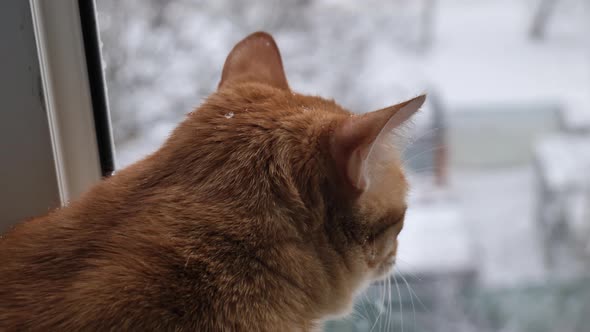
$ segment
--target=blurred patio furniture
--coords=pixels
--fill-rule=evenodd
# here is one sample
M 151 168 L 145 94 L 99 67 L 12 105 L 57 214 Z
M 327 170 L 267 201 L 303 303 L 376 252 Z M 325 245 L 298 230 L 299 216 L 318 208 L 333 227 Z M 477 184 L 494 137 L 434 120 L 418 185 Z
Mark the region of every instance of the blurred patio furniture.
M 574 250 L 580 260 L 587 263 L 590 256 L 590 134 L 562 134 L 550 137 L 539 142 L 536 147 L 534 162 L 538 186 L 537 214 L 542 232 L 546 263 L 549 267 L 553 267 L 559 256 L 559 249 Z
M 509 102 L 511 103 L 495 103 L 479 104 L 460 108 L 449 113 L 448 143 L 450 148 L 449 154 L 451 167 L 468 167 L 472 168 L 493 167 L 501 167 L 528 164 L 533 156 L 535 142 L 548 134 L 562 130 L 564 126 L 563 111 L 559 104 L 537 102 L 525 103 Z

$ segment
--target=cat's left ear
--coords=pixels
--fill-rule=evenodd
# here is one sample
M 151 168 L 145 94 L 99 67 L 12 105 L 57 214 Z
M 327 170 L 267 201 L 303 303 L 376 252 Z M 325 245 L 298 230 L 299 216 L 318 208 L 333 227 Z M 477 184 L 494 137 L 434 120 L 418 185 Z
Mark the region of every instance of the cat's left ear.
M 424 103 L 426 96 L 422 95 L 405 102 L 376 111 L 357 116 L 353 116 L 338 124 L 332 134 L 330 143 L 331 153 L 340 174 L 345 177 L 346 183 L 359 193 L 368 189 L 371 180 L 367 163 L 372 153 L 378 153 L 383 152 L 379 147 L 391 135 L 387 135 L 408 120 Z
M 263 32 L 257 32 L 250 35 L 241 41 L 232 49 L 225 62 L 220 83 L 219 82 L 218 89 L 223 87 L 230 83 L 243 82 L 259 82 L 279 88 L 289 90 L 289 88 L 285 74 L 280 53 L 278 48 L 273 38 L 270 34 Z

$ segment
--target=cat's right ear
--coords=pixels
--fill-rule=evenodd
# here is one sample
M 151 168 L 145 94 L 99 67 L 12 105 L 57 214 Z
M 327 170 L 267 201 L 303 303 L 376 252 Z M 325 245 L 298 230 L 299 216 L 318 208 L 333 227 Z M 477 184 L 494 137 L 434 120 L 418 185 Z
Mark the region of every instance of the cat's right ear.
M 416 113 L 425 101 L 426 96 L 422 95 L 405 102 L 376 111 L 350 117 L 338 124 L 331 135 L 330 142 L 331 153 L 340 175 L 344 177 L 346 183 L 355 191 L 360 193 L 368 189 L 371 177 L 367 163 L 371 156 L 393 152 L 382 149 L 388 146 L 386 140 L 391 137 L 389 133 L 407 121 L 412 115 Z
M 263 32 L 257 32 L 250 35 L 235 45 L 226 60 L 223 68 L 221 80 L 218 86 L 218 90 L 231 83 L 242 82 L 257 82 L 267 84 L 282 89 L 289 90 L 289 88 L 283 67 L 281 56 L 278 48 L 273 38 L 270 34 Z

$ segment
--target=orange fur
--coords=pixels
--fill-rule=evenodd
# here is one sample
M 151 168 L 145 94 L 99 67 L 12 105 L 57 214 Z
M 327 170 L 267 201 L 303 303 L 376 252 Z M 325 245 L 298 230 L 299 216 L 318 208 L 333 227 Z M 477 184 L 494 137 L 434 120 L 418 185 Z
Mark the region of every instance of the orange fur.
M 347 314 L 354 297 L 365 284 L 387 274 L 393 262 L 405 210 L 406 183 L 396 157 L 374 169 L 369 188 L 356 188 L 346 176 L 351 172 L 345 170 L 357 148 L 375 143 L 374 131 L 384 126 L 383 120 L 371 129 L 373 137 L 351 142 L 348 149 L 333 149 L 340 140 L 332 139 L 340 126 L 354 116 L 332 101 L 291 92 L 285 79 L 278 50 L 269 34 L 255 33 L 238 44 L 228 58 L 219 89 L 183 121 L 158 151 L 96 185 L 78 200 L 45 216 L 19 224 L 0 239 L 0 330 L 72 331 L 77 330 L 238 331 L 308 331 L 318 328 L 326 317 Z

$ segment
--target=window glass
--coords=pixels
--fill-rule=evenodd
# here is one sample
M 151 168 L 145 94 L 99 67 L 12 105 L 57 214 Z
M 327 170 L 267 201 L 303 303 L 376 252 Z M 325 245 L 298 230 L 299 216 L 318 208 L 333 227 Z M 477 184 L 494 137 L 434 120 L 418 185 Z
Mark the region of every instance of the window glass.
M 334 331 L 584 331 L 590 323 L 590 165 L 590 44 L 588 40 L 590 6 L 587 1 L 510 0 L 369 0 L 365 1 L 307 0 L 203 1 L 191 0 L 97 0 L 118 166 L 126 166 L 158 148 L 178 122 L 216 88 L 225 57 L 235 43 L 255 30 L 272 32 L 280 47 L 290 85 L 296 91 L 332 98 L 356 113 L 372 111 L 426 91 L 429 95 L 428 104 L 406 133 L 404 156 L 412 187 L 408 214 L 401 240 L 395 275 L 389 281 L 372 285 L 365 295 L 359 296 L 354 314 L 342 320 L 331 321 L 324 329 Z

